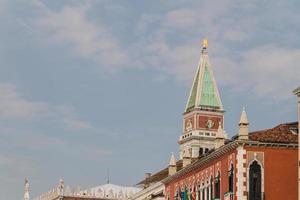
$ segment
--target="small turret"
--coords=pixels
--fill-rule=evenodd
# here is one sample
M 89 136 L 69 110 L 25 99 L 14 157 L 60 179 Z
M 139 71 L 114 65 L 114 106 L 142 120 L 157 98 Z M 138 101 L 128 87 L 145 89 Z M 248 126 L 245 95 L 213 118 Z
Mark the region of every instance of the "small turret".
M 242 111 L 239 123 L 239 126 L 238 139 L 243 140 L 248 140 L 249 138 L 249 124 L 247 116 L 245 109 L 245 107 L 243 107 L 243 111 Z
M 168 169 L 168 175 L 170 176 L 176 173 L 176 160 L 174 155 L 173 152 L 172 153 L 169 164 Z

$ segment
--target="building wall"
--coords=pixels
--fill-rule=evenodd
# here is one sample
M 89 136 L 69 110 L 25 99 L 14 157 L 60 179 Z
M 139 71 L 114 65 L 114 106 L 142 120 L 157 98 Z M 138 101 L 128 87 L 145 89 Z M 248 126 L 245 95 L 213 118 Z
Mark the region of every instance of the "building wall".
M 248 152 L 252 151 L 253 152 L 264 152 L 264 183 L 265 199 L 267 200 L 271 199 L 272 200 L 280 200 L 284 199 L 291 200 L 296 200 L 298 197 L 297 184 L 297 175 L 298 171 L 297 162 L 298 157 L 297 153 L 298 149 L 276 148 L 264 148 L 244 147 Z
M 154 199 L 152 197 L 157 195 L 164 191 L 165 188 L 163 183 L 162 182 L 159 182 L 155 183 L 133 195 L 132 200 L 139 200 Z M 164 197 L 159 197 L 161 196 L 154 198 L 156 199 L 164 199 Z
M 166 185 L 166 197 L 170 197 L 170 200 L 174 199 L 175 193 L 177 188 L 179 187 L 192 186 L 200 184 L 204 181 L 205 182 L 210 179 L 211 175 L 214 179 L 217 175 L 218 171 L 220 172 L 221 180 L 221 193 L 220 191 L 221 197 L 222 197 L 224 193 L 228 191 L 228 173 L 231 162 L 235 167 L 236 163 L 236 150 L 232 150 L 232 151 L 226 154 L 225 154 L 219 158 L 208 163 L 174 180 L 167 184 Z M 236 185 L 236 181 L 234 178 L 234 186 Z M 236 187 L 234 187 L 234 192 L 235 190 L 236 192 Z M 213 193 L 215 192 L 213 188 Z M 234 171 L 235 175 L 236 171 Z
M 170 200 L 174 199 L 175 193 L 177 188 L 181 187 L 197 185 L 212 175 L 215 178 L 219 169 L 221 176 L 221 200 L 225 200 L 224 195 L 229 190 L 228 177 L 228 172 L 232 163 L 234 167 L 234 177 L 233 200 L 247 200 L 249 184 L 248 173 L 249 167 L 252 161 L 256 160 L 263 165 L 262 172 L 262 192 L 264 192 L 264 198 L 261 200 L 296 200 L 298 195 L 297 188 L 297 172 L 297 148 L 277 147 L 243 147 L 241 146 L 236 149 L 216 159 L 211 161 L 205 165 L 201 166 L 186 174 L 184 174 L 178 178 L 166 184 L 166 195 Z

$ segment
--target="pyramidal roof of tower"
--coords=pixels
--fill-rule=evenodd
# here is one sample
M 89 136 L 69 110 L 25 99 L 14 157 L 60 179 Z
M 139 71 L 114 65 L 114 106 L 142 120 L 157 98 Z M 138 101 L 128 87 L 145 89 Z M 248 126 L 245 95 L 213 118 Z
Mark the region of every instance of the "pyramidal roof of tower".
M 194 108 L 210 108 L 214 109 L 223 110 L 223 108 L 219 93 L 209 59 L 208 54 L 206 50 L 206 46 L 204 46 L 201 53 L 200 59 L 195 77 L 193 83 L 190 93 L 190 95 L 186 106 L 185 111 L 186 112 Z

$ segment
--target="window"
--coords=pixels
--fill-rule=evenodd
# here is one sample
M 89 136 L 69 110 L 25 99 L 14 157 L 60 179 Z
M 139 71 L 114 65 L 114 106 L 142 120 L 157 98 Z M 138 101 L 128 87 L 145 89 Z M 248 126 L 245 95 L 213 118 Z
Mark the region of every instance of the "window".
M 203 148 L 200 148 L 199 151 L 199 156 L 203 155 Z
M 201 196 L 201 188 L 200 190 L 201 185 L 199 183 L 198 188 L 198 193 L 197 198 L 198 196 L 197 200 L 200 200 Z
M 205 200 L 205 194 L 204 181 L 202 184 L 202 199 L 200 200 Z
M 261 200 L 261 166 L 257 163 L 259 162 L 255 161 L 250 165 L 249 174 L 249 200 Z
M 218 174 L 215 180 L 215 199 L 220 199 L 220 174 L 218 171 Z
M 213 178 L 211 175 L 210 182 L 210 200 L 213 200 Z
M 209 182 L 207 181 L 206 194 L 206 199 L 209 200 Z
M 205 148 L 205 153 L 206 153 L 210 150 L 208 148 Z
M 229 190 L 227 191 L 232 192 L 233 192 L 233 165 L 232 163 L 229 171 L 228 178 Z

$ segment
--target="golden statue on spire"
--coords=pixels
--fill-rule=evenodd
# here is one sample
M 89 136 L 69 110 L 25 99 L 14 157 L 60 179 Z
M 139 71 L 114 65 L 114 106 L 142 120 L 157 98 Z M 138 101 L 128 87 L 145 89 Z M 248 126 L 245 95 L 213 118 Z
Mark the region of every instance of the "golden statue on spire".
M 207 48 L 208 46 L 208 40 L 206 39 L 205 38 L 202 42 L 203 48 Z

